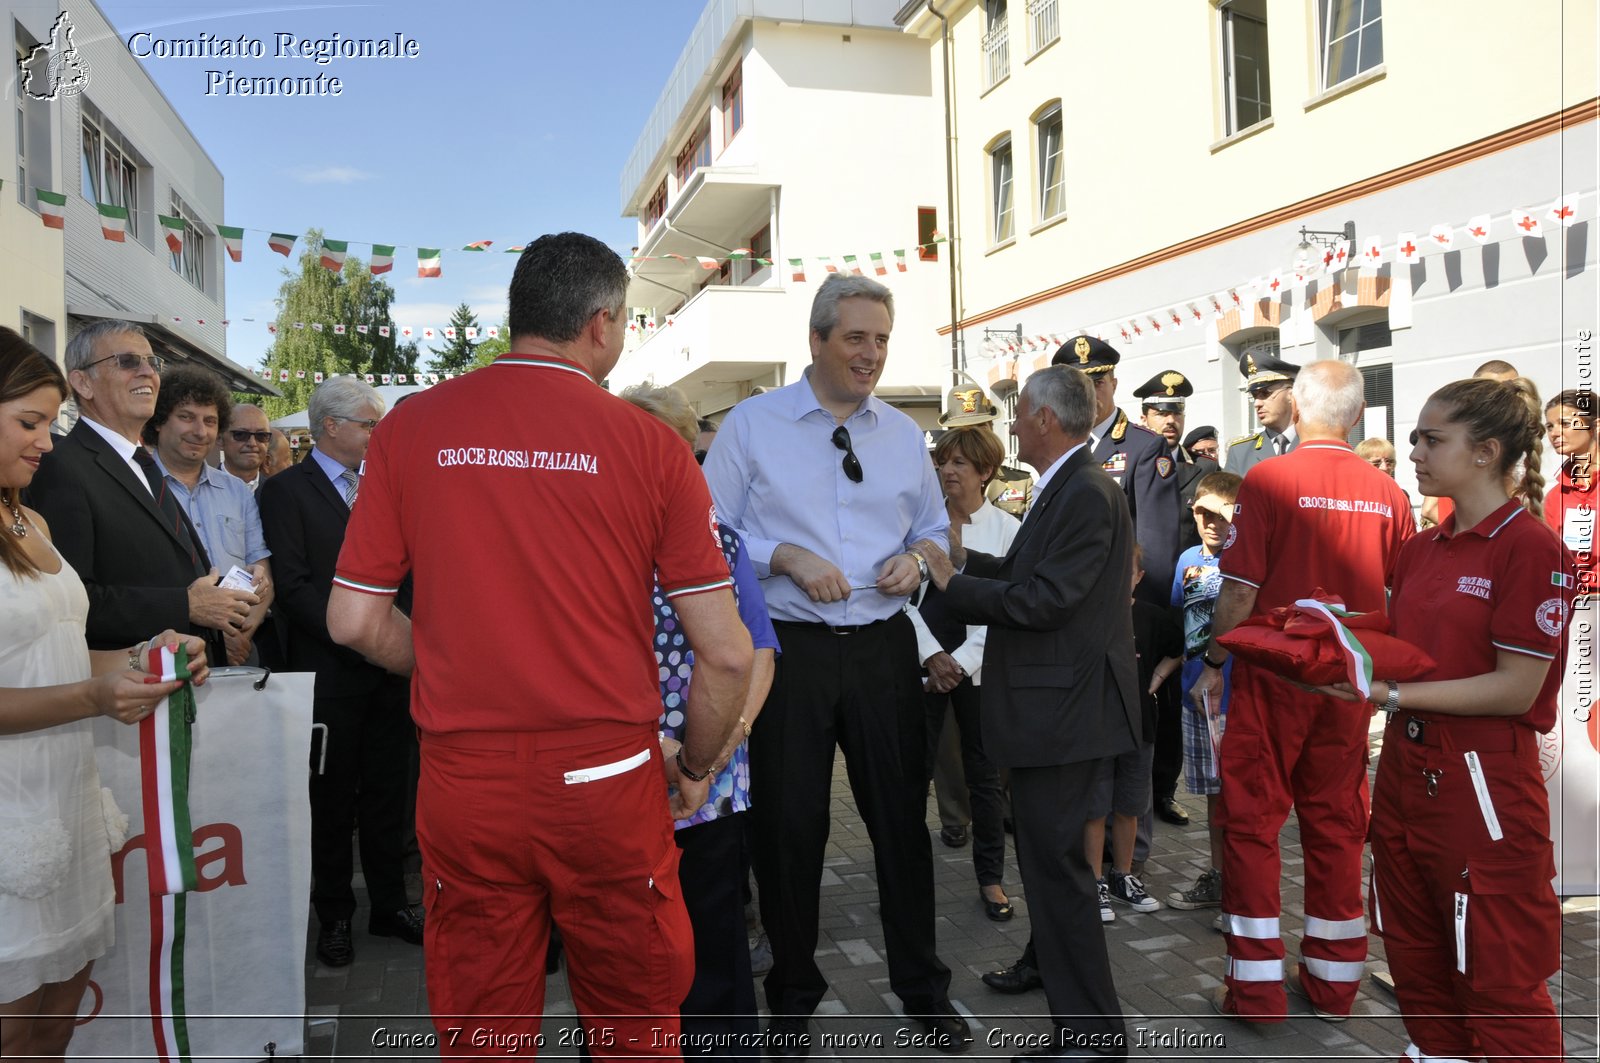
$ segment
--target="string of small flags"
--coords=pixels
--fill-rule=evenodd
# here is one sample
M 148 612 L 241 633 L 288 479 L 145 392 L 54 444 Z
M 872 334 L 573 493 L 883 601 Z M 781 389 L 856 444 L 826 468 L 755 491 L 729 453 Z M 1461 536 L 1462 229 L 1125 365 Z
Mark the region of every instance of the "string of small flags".
M 339 376 L 360 376 L 367 384 L 430 385 L 455 378 L 459 374 L 453 371 L 408 374 L 404 373 L 326 374 L 320 371 L 292 370 L 285 368 L 276 369 L 266 368 L 252 373 L 268 381 L 275 379 L 281 383 L 288 383 L 291 379 L 302 380 L 310 379 L 314 384 L 321 384 L 326 379 Z

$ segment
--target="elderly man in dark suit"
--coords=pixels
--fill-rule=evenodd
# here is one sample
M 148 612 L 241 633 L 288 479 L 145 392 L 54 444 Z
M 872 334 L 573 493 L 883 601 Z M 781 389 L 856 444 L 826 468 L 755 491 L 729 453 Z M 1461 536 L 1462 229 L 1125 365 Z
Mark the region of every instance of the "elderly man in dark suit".
M 257 492 L 266 542 L 272 551 L 278 594 L 274 613 L 291 671 L 315 671 L 313 719 L 324 728 L 321 743 L 313 743 L 311 784 L 313 905 L 320 923 L 316 953 L 326 966 L 347 966 L 354 957 L 351 835 L 358 818 L 361 863 L 371 902 L 368 933 L 422 944 L 423 916 L 406 902 L 403 868 L 404 816 L 417 738 L 409 714 L 408 681 L 369 662 L 331 639 L 325 620 L 335 567 L 360 484 L 360 470 L 370 438 L 385 407 L 374 388 L 353 377 L 335 377 L 316 388 L 307 407 L 314 444 L 307 458 L 266 480 Z
M 1017 852 L 1030 903 L 1038 968 L 1059 1036 L 1044 1058 L 1123 1058 L 1127 1049 L 1126 1033 L 1100 926 L 1096 872 L 1088 862 L 1082 836 L 1099 762 L 1134 748 L 1140 725 L 1135 654 L 1128 594 L 1134 537 L 1125 497 L 1085 446 L 1095 415 L 1095 391 L 1087 375 L 1054 365 L 1027 378 L 1011 430 L 1018 440 L 1018 458 L 1040 472 L 1033 505 L 1005 558 L 952 548 L 963 574 L 942 553 L 928 558 L 931 578 L 945 593 L 952 612 L 968 623 L 989 625 L 982 695 L 984 745 L 996 762 L 1010 768 Z
M 90 598 L 86 629 L 90 649 L 124 648 L 165 627 L 207 637 L 210 660 L 226 660 L 221 632 L 237 632 L 257 599 L 252 593 L 221 588 L 198 536 L 139 441 L 156 404 L 162 363 L 138 324 L 104 319 L 77 332 L 67 346 L 66 365 L 80 416 L 77 425 L 44 459 L 29 489 L 30 503 L 50 522 L 56 547 L 81 577 Z

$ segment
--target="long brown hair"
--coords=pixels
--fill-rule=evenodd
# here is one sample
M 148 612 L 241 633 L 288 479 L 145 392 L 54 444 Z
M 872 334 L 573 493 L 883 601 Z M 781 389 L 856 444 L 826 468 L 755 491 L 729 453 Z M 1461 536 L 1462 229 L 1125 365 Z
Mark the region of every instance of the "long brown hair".
M 1449 421 L 1465 426 L 1471 443 L 1478 444 L 1493 439 L 1501 443 L 1501 456 L 1498 471 L 1504 480 L 1510 481 L 1520 458 L 1522 462 L 1521 482 L 1513 488 L 1527 509 L 1536 517 L 1543 518 L 1544 479 L 1541 469 L 1543 442 L 1542 414 L 1536 388 L 1531 381 L 1521 377 L 1504 382 L 1489 378 L 1477 378 L 1452 382 L 1437 391 L 1431 396 L 1450 409 Z
M 64 402 L 69 392 L 66 379 L 58 366 L 14 330 L 0 326 L 0 403 L 9 402 L 23 397 L 42 387 L 53 387 Z M 0 530 L 0 560 L 14 574 L 20 577 L 36 577 L 40 571 L 23 549 L 20 540 L 15 536 Z M 0 499 L 8 526 L 12 507 L 18 506 L 18 487 L 0 487 Z

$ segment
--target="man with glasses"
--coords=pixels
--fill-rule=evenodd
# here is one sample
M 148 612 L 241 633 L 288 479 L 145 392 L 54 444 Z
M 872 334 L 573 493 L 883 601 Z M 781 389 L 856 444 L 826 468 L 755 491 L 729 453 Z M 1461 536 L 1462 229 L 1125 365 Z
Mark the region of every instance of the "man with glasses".
M 140 444 L 144 427 L 156 408 L 163 363 L 138 324 L 102 319 L 80 330 L 67 344 L 66 367 L 80 415 L 77 425 L 43 460 L 29 491 L 31 503 L 50 523 L 56 548 L 80 576 L 90 597 L 86 631 L 90 649 L 113 649 L 137 643 L 152 631 L 169 628 L 207 637 L 210 660 L 224 661 L 223 632 L 237 634 L 259 600 L 254 593 L 223 588 L 199 535 L 161 475 L 153 458 Z
M 245 483 L 253 493 L 265 478 L 264 467 L 273 439 L 272 432 L 265 413 L 259 406 L 242 403 L 233 407 L 227 430 L 222 432 L 220 438 L 223 469 Z
M 354 377 L 342 376 L 323 382 L 312 394 L 307 411 L 314 445 L 305 460 L 268 479 L 258 492 L 262 523 L 272 555 L 278 592 L 274 616 L 290 670 L 316 672 L 312 719 L 327 729 L 311 749 L 311 782 L 313 905 L 320 925 L 315 954 L 328 967 L 345 967 L 354 959 L 351 837 L 359 818 L 361 865 L 370 898 L 369 934 L 422 944 L 424 917 L 407 903 L 403 873 L 404 818 L 416 745 L 407 681 L 332 640 L 325 620 L 335 568 L 361 484 L 361 470 L 371 435 L 385 409 L 377 390 Z
M 1291 452 L 1298 441 L 1297 430 L 1293 422 L 1292 387 L 1300 367 L 1272 356 L 1240 352 L 1239 367 L 1246 380 L 1244 390 L 1250 395 L 1260 427 L 1254 433 L 1229 441 L 1225 470 L 1243 476 L 1261 461 Z
M 810 316 L 811 364 L 797 382 L 742 402 L 727 414 L 704 462 L 718 516 L 740 532 L 756 566 L 784 652 L 750 742 L 754 863 L 774 964 L 764 983 L 771 1014 L 769 1055 L 808 1055 L 808 1020 L 828 986 L 814 959 L 818 929 L 818 891 L 828 833 L 830 792 L 836 745 L 845 751 L 853 795 L 873 840 L 891 987 L 937 1049 L 962 1052 L 973 1040 L 967 1025 L 948 1000 L 949 970 L 936 955 L 931 845 L 925 822 L 925 720 L 915 631 L 902 610 L 926 574 L 925 543 L 946 547 L 948 520 L 921 431 L 910 418 L 872 395 L 885 364 L 894 314 L 890 289 L 866 277 L 833 275 L 818 290 Z

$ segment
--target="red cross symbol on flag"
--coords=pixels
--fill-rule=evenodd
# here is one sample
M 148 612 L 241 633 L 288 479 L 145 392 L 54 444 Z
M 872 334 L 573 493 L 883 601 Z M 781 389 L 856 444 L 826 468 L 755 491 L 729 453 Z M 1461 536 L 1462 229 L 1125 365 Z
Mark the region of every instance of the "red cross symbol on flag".
M 1529 233 L 1538 228 L 1538 222 L 1530 214 L 1524 213 L 1515 224 L 1526 232 Z
M 1151 317 L 1150 322 L 1155 331 L 1159 333 L 1162 328 L 1161 322 Z
M 1125 326 L 1120 328 L 1120 335 L 1124 341 L 1128 341 L 1130 337 L 1128 329 Z
M 1142 331 L 1137 323 L 1134 323 L 1132 327 L 1135 335 L 1138 336 L 1142 336 Z
M 1331 249 L 1326 251 L 1323 257 L 1323 264 L 1325 269 L 1331 266 L 1336 257 L 1334 251 Z
M 1241 305 L 1241 299 L 1237 291 L 1230 291 L 1230 295 L 1232 302 L 1236 305 Z
M 1269 285 L 1269 289 L 1275 292 L 1278 290 L 1281 285 L 1281 281 L 1278 277 L 1273 277 Z
M 1488 231 L 1484 227 L 1478 226 L 1474 226 L 1469 231 L 1474 237 L 1484 237 Z
M 1553 211 L 1554 215 L 1557 219 L 1565 219 L 1571 217 L 1574 213 L 1573 209 L 1569 206 L 1563 204 Z
M 1409 259 L 1416 252 L 1417 248 L 1409 239 L 1399 250 Z

